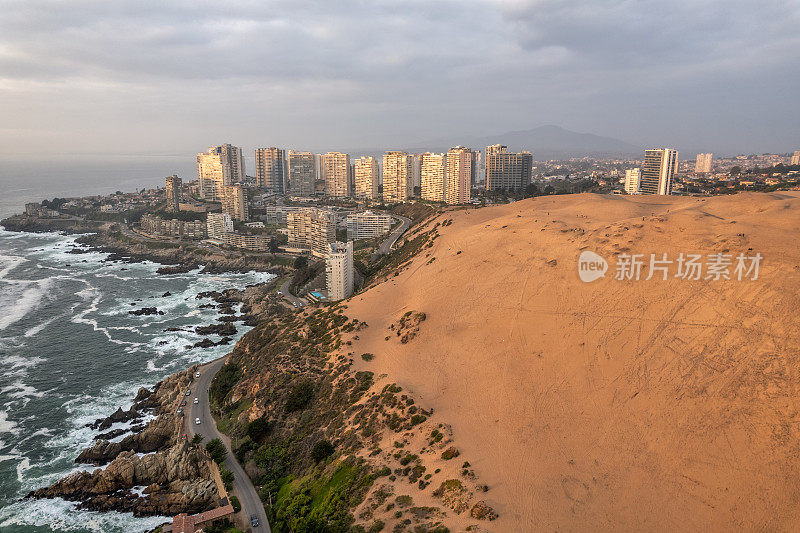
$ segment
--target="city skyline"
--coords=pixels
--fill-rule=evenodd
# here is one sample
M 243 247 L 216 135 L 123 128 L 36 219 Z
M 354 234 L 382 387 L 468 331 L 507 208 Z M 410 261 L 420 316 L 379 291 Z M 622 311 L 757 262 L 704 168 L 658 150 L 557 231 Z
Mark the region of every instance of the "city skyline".
M 794 29 L 800 17 L 800 4 L 790 0 L 759 7 L 747 2 L 719 4 L 677 2 L 663 10 L 649 1 L 633 4 L 610 2 L 602 9 L 587 10 L 574 2 L 480 1 L 454 9 L 450 2 L 412 3 L 395 6 L 346 3 L 334 7 L 323 2 L 207 5 L 127 6 L 93 2 L 48 4 L 36 2 L 13 4 L 0 22 L 0 98 L 4 105 L 3 154 L 119 153 L 168 154 L 187 152 L 210 137 L 224 137 L 249 149 L 266 140 L 275 145 L 346 151 L 378 144 L 406 149 L 427 139 L 446 138 L 457 144 L 457 135 L 491 135 L 554 123 L 571 130 L 606 135 L 644 146 L 674 146 L 682 152 L 709 151 L 718 154 L 793 150 L 800 141 L 800 126 L 788 112 L 800 90 L 800 61 Z

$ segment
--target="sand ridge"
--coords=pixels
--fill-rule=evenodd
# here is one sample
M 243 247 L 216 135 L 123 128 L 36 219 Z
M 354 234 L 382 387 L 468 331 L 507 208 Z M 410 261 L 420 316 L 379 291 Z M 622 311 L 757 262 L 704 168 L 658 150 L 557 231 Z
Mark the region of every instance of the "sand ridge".
M 371 362 L 357 360 L 356 367 L 387 376 L 410 391 L 452 426 L 455 440 L 479 477 L 491 487 L 485 498 L 501 517 L 485 527 L 492 531 L 566 530 L 666 530 L 795 529 L 800 522 L 800 467 L 800 416 L 798 412 L 800 297 L 800 193 L 775 193 L 706 198 L 580 195 L 544 197 L 489 208 L 447 211 L 428 225 L 453 221 L 437 228 L 440 236 L 399 274 L 348 300 L 348 315 L 371 324 L 350 349 L 377 355 Z M 761 253 L 764 258 L 757 281 L 615 280 L 611 269 L 604 279 L 585 284 L 578 279 L 577 258 L 581 250 L 592 250 L 609 259 L 617 253 L 669 253 Z M 424 311 L 428 317 L 416 338 L 405 344 L 387 336 L 387 328 L 408 310 Z

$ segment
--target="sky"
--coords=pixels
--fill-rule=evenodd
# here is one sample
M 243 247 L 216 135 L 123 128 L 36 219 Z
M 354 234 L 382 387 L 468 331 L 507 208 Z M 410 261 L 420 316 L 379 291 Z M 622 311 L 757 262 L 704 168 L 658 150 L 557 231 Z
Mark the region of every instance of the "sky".
M 667 146 L 724 153 L 783 152 L 800 148 L 800 0 L 543 0 L 377 1 L 285 0 L 216 1 L 0 0 L 0 156 L 48 154 L 192 154 L 226 141 L 252 150 L 256 145 L 318 150 L 367 149 L 417 146 L 425 140 L 494 134 L 555 124 L 571 130 L 615 137 L 638 145 Z

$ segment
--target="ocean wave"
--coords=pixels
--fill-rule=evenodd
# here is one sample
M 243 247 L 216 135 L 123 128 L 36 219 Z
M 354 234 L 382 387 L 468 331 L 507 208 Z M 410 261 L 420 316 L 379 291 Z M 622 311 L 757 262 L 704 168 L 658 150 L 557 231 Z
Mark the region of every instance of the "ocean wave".
M 16 423 L 8 418 L 8 411 L 7 410 L 3 411 L 0 411 L 0 434 L 7 433 L 15 436 L 19 434 L 19 429 Z

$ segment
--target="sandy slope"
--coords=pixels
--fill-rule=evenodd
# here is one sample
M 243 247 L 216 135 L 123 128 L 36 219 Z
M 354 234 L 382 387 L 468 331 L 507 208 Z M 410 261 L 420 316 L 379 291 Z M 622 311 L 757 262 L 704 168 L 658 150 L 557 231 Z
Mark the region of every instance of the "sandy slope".
M 370 323 L 352 350 L 377 354 L 373 362 L 356 361 L 358 367 L 389 375 L 451 424 L 462 454 L 491 489 L 485 496 L 502 518 L 485 526 L 494 531 L 564 530 L 796 530 L 800 525 L 800 283 L 800 193 L 750 194 L 705 199 L 576 195 L 542 198 L 477 210 L 448 212 L 437 220 L 454 219 L 428 251 L 435 262 L 422 253 L 407 270 L 349 301 L 348 315 Z M 765 257 L 758 281 L 613 280 L 613 261 L 605 278 L 588 285 L 577 278 L 577 258 L 581 249 L 593 250 L 610 259 L 617 251 L 669 253 L 759 252 Z M 428 317 L 416 339 L 402 345 L 386 328 L 408 310 L 424 311 Z

